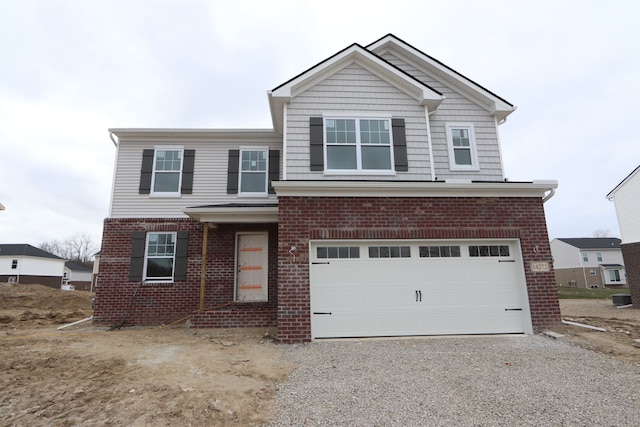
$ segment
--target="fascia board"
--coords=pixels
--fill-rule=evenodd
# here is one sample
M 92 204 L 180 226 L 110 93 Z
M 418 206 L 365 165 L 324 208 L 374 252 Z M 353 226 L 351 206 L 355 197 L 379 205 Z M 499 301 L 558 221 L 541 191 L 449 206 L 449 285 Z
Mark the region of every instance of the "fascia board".
M 194 219 L 201 222 L 222 223 L 278 223 L 278 206 L 272 207 L 208 207 L 186 208 L 182 210 L 185 214 Z
M 626 177 L 613 189 L 607 194 L 606 198 L 610 200 L 614 199 L 615 197 L 615 193 L 622 187 L 638 173 L 640 172 L 640 166 L 639 166 L 635 169 Z
M 285 181 L 271 182 L 278 196 L 294 196 L 303 197 L 308 196 L 331 197 L 536 197 L 543 198 L 547 192 L 557 188 L 557 181 L 551 180 L 522 182 L 419 182 L 335 181 Z
M 107 130 L 114 134 L 120 139 L 142 139 L 149 138 L 160 139 L 164 138 L 177 139 L 219 139 L 219 138 L 236 140 L 235 139 L 255 138 L 262 139 L 278 139 L 279 137 L 275 130 L 271 129 L 182 129 L 160 128 L 115 128 Z

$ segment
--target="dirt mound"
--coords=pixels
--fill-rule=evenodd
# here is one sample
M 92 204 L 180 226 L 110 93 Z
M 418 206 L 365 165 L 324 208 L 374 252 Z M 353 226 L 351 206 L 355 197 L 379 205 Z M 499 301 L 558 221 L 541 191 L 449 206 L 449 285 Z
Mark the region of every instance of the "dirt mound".
M 91 301 L 95 294 L 85 291 L 65 291 L 35 284 L 16 284 L 0 283 L 0 326 L 16 326 L 16 324 L 23 324 L 40 325 L 68 323 L 88 317 L 92 315 Z

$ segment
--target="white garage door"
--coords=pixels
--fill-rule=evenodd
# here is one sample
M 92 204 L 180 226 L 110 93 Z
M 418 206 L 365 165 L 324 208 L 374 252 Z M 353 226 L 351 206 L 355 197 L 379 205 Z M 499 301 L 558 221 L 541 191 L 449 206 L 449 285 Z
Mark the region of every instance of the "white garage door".
M 518 333 L 531 333 L 531 322 L 522 261 L 518 241 L 477 241 L 316 241 L 311 243 L 310 265 L 312 338 L 386 336 L 473 334 Z

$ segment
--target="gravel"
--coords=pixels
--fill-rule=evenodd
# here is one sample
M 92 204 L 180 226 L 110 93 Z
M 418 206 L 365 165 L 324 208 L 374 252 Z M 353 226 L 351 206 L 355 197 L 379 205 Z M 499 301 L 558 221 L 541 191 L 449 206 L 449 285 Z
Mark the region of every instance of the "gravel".
M 270 426 L 588 426 L 640 426 L 640 365 L 621 361 L 574 346 L 567 342 L 539 336 L 497 336 L 489 337 L 384 339 L 317 341 L 307 344 L 282 346 L 285 358 L 297 367 L 286 382 L 280 385 L 276 398 L 276 418 Z

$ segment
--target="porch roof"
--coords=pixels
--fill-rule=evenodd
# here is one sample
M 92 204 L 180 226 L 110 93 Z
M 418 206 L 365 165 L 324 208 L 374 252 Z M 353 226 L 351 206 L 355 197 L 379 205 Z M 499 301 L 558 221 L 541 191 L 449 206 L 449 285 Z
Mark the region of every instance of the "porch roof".
M 182 210 L 185 214 L 197 221 L 216 224 L 221 223 L 278 223 L 278 207 L 277 203 L 252 204 L 246 203 L 230 203 L 228 204 L 220 204 L 189 207 Z

